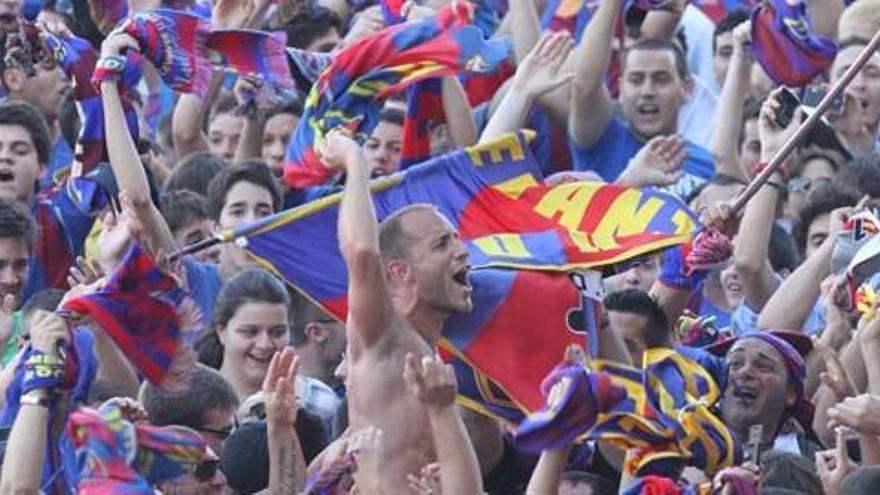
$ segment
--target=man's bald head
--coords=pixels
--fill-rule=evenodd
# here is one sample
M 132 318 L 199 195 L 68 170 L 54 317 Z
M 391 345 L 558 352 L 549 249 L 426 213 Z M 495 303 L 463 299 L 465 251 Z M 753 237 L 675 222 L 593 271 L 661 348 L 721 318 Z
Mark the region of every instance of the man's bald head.
M 415 240 L 412 232 L 408 231 L 404 228 L 404 224 L 407 218 L 416 213 L 429 213 L 439 214 L 435 206 L 428 204 L 411 204 L 393 213 L 380 223 L 379 230 L 379 245 L 381 255 L 386 262 L 395 259 L 408 259 L 409 248 Z

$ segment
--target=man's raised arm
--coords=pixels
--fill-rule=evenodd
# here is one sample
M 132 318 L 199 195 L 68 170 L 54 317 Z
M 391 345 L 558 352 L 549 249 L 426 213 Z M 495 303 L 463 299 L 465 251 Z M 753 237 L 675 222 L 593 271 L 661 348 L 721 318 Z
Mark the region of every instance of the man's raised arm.
M 340 169 L 344 167 L 346 175 L 346 183 L 341 203 L 338 225 L 338 235 L 341 252 L 346 262 L 349 274 L 348 297 L 350 334 L 368 347 L 378 342 L 387 328 L 391 317 L 391 303 L 385 280 L 379 246 L 378 223 L 368 187 L 369 177 L 366 163 L 360 146 L 341 131 L 331 131 L 326 137 L 321 152 L 322 158 L 328 167 Z
M 597 142 L 604 132 L 613 115 L 612 101 L 605 85 L 605 76 L 608 70 L 611 56 L 614 27 L 623 0 L 607 0 L 601 2 L 596 12 L 585 29 L 581 41 L 575 51 L 576 63 L 571 95 L 571 112 L 569 116 L 569 134 L 574 143 L 581 148 L 590 148 Z

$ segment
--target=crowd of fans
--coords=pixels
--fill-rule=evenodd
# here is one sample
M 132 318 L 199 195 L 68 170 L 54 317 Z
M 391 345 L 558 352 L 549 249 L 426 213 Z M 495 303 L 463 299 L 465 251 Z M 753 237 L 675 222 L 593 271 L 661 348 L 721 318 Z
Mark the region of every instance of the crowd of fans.
M 121 2 L 0 0 L 0 319 L 0 443 L 3 447 L 0 493 L 167 493 L 551 494 L 680 493 L 852 495 L 880 493 L 880 280 L 872 240 L 880 230 L 880 51 L 871 52 L 840 97 L 741 210 L 731 204 L 784 146 L 827 90 L 844 76 L 880 29 L 880 0 L 805 0 L 811 31 L 838 44 L 833 62 L 802 91 L 784 89 L 754 57 L 752 2 L 695 2 L 668 0 L 644 9 L 624 0 L 487 2 L 494 21 L 488 34 L 510 44 L 509 77 L 495 81 L 490 98 L 475 105 L 471 86 L 454 74 L 441 80 L 442 121 L 429 128 L 432 156 L 491 141 L 521 128 L 537 129 L 546 184 L 596 180 L 632 188 L 656 188 L 677 197 L 698 214 L 704 228 L 727 235 L 733 244 L 730 259 L 683 273 L 678 248 L 651 252 L 606 267 L 597 356 L 572 347 L 559 357 L 561 365 L 589 371 L 596 359 L 639 370 L 657 348 L 703 359 L 721 391 L 711 410 L 745 454 L 711 472 L 692 465 L 678 471 L 639 477 L 630 467 L 633 453 L 603 440 L 563 442 L 534 455 L 517 445 L 517 425 L 458 403 L 456 374 L 436 353 L 445 320 L 474 307 L 468 253 L 454 226 L 431 204 L 411 204 L 378 223 L 368 185 L 371 179 L 400 172 L 408 100 L 406 91 L 387 97 L 365 142 L 338 128 L 321 137 L 316 149 L 332 180 L 304 190 L 283 182 L 290 141 L 301 121 L 313 77 L 290 64 L 297 89 L 254 100 L 260 81 L 215 70 L 204 94 L 171 91 L 148 62 L 138 85 L 125 88 L 120 62 L 145 48 L 131 33 L 104 25 L 102 11 Z M 348 269 L 348 318 L 342 322 L 261 263 L 237 242 L 224 242 L 172 261 L 179 249 L 341 190 L 337 239 Z M 194 356 L 174 355 L 168 381 L 158 380 L 132 356 L 153 351 L 119 343 L 99 317 L 78 314 L 71 302 L 100 290 L 139 251 L 183 287 L 202 323 L 179 340 Z M 307 57 L 339 53 L 388 27 L 391 1 L 378 3 L 334 0 L 215 0 L 207 2 L 128 0 L 129 15 L 161 7 L 199 11 L 217 28 L 283 32 L 288 45 Z M 105 164 L 83 164 L 84 100 L 60 58 L 39 41 L 48 35 L 82 39 L 98 52 L 95 86 Z M 401 6 L 406 23 L 428 18 L 452 2 L 430 0 Z M 548 26 L 547 19 L 568 9 L 576 14 L 581 26 Z M 29 28 L 45 54 L 24 63 Z M 558 385 L 546 392 L 551 413 L 562 392 Z M 163 277 L 140 271 L 124 286 Z M 797 109 L 787 107 L 788 94 L 800 95 Z M 861 258 L 857 286 L 850 265 Z

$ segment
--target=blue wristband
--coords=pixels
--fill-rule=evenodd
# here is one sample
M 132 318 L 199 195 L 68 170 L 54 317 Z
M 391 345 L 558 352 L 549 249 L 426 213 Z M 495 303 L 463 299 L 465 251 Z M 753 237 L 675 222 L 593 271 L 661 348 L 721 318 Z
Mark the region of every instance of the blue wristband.
M 22 395 L 34 390 L 40 389 L 52 391 L 61 388 L 64 382 L 66 368 L 64 359 L 58 355 L 44 353 L 31 347 L 26 352 L 22 359 L 22 364 L 24 371 L 22 383 Z

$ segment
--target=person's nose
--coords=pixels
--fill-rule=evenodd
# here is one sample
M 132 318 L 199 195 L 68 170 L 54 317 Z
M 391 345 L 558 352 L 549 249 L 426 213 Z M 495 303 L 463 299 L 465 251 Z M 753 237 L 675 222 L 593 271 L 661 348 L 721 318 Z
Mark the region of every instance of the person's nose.
M 867 87 L 866 82 L 867 84 L 866 78 L 863 71 L 859 71 L 850 83 L 848 89 L 857 96 L 861 96 L 865 92 Z
M 267 332 L 259 332 L 255 345 L 259 350 L 270 350 L 274 348 L 274 343 Z
M 18 271 L 10 264 L 9 264 L 0 269 L 0 285 L 10 286 L 19 284 L 21 280 L 20 279 Z
M 213 489 L 217 489 L 217 490 L 221 489 L 227 485 L 227 480 L 224 474 L 218 469 L 215 474 L 215 475 L 212 479 L 211 483 Z
M 465 247 L 464 243 L 460 239 L 456 241 L 456 247 L 455 260 L 465 262 L 469 259 L 469 253 Z
M 13 162 L 13 156 L 10 147 L 0 145 L 0 162 L 10 164 Z
M 222 145 L 221 154 L 224 159 L 231 160 L 234 158 L 235 152 L 236 144 L 233 139 L 229 138 L 225 138 Z
M 743 380 L 749 380 L 755 378 L 755 369 L 753 363 L 749 361 L 747 361 L 740 366 L 734 370 L 731 370 L 731 377 L 738 381 Z
M 631 267 L 625 274 L 624 281 L 626 285 L 633 287 L 639 286 L 641 282 L 641 278 L 639 273 L 637 269 Z
M 284 144 L 281 139 L 277 139 L 271 144 L 270 149 L 270 155 L 274 160 L 283 161 L 286 150 Z
M 638 95 L 640 99 L 653 99 L 656 95 L 656 88 L 653 82 L 649 79 L 647 79 L 639 86 Z

